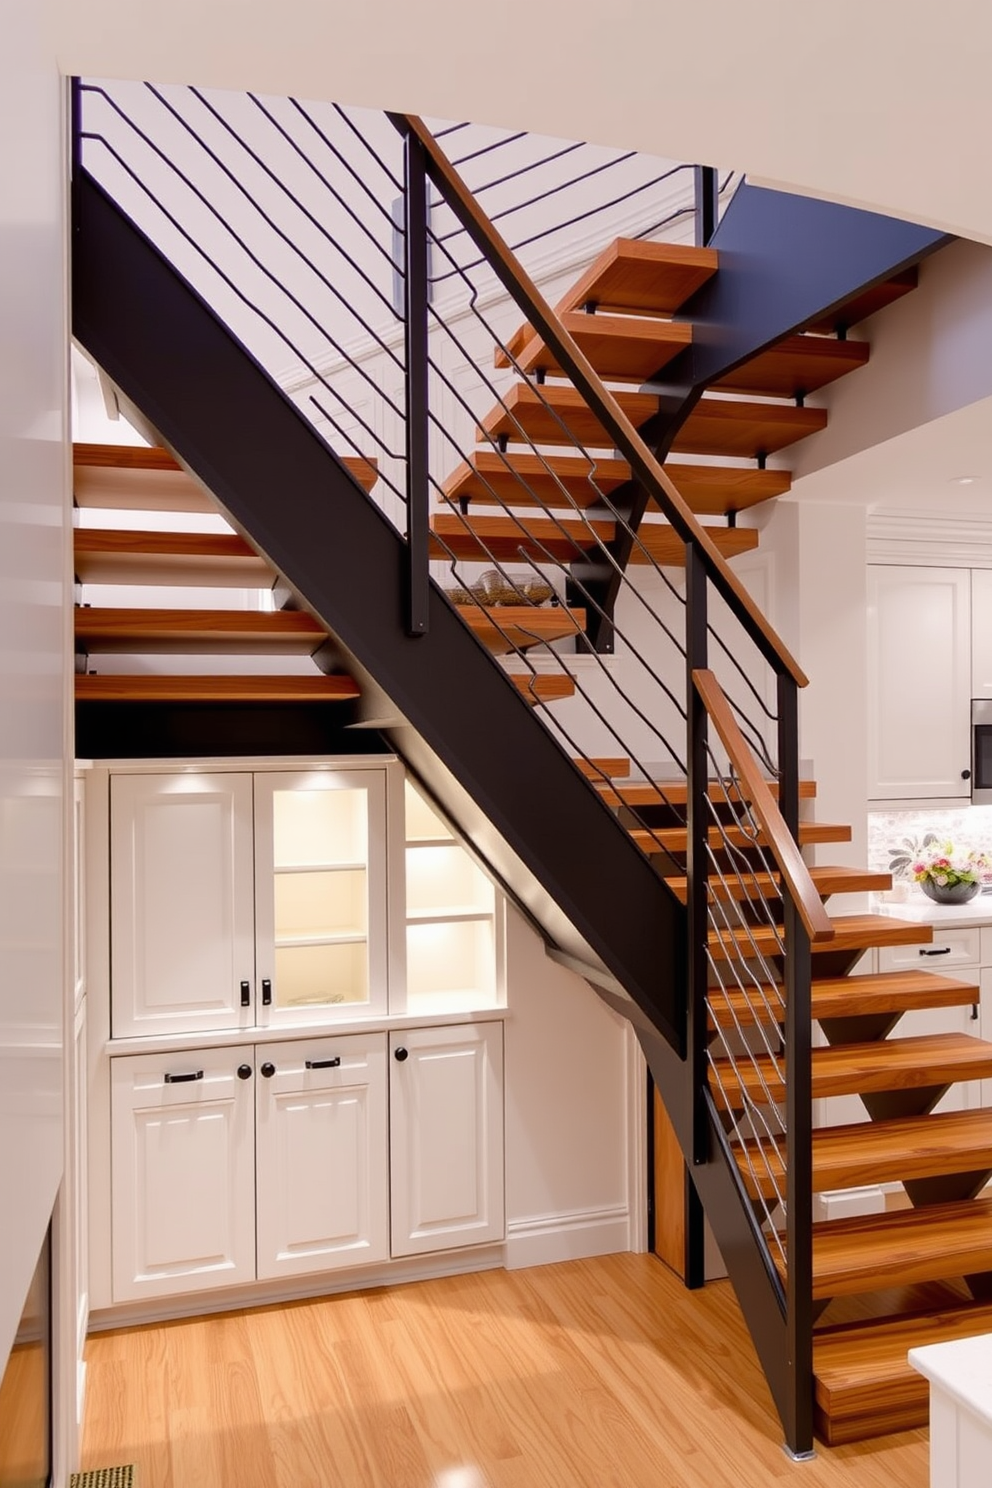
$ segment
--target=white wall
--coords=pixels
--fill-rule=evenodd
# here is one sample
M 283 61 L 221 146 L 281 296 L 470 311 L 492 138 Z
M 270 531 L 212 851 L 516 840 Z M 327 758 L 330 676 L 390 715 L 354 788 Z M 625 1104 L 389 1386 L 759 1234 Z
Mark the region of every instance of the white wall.
M 63 1031 L 67 949 L 63 908 L 67 757 L 71 754 L 67 697 L 67 331 L 64 238 L 63 90 L 46 37 L 47 4 L 2 0 L 0 20 L 4 42 L 3 86 L 0 90 L 0 304 L 0 1195 L 0 1366 L 5 1361 L 63 1173 Z

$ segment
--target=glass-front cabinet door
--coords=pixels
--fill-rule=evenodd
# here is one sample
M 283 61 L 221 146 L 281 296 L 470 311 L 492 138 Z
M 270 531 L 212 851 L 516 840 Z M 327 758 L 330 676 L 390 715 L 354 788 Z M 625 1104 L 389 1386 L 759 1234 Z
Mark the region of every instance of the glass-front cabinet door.
M 384 771 L 319 769 L 300 772 L 258 773 L 255 778 L 255 854 L 257 986 L 257 1020 L 259 1024 L 299 1024 L 333 1020 L 360 1012 L 385 1012 L 387 1004 L 386 843 L 386 795 Z

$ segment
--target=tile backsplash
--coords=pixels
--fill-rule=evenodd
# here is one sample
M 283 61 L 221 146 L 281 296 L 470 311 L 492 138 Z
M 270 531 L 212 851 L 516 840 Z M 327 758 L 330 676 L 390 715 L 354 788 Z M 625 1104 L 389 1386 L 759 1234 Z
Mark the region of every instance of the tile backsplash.
M 891 857 L 896 852 L 907 847 L 907 838 L 915 847 L 929 831 L 953 843 L 956 848 L 981 850 L 992 854 L 992 806 L 962 806 L 957 808 L 869 812 L 868 817 L 868 858 L 870 868 L 888 871 Z M 900 876 L 911 882 L 911 872 L 905 868 L 901 874 L 894 874 L 894 881 Z

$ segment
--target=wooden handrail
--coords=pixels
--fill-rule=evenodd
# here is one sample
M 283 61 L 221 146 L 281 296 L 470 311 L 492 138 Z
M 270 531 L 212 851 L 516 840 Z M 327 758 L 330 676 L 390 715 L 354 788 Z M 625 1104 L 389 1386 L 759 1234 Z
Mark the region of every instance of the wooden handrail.
M 833 938 L 834 927 L 815 888 L 799 847 L 789 831 L 767 783 L 761 775 L 755 756 L 747 743 L 715 674 L 708 670 L 693 670 L 693 683 L 738 775 L 760 825 L 768 838 L 771 850 L 812 944 L 820 944 Z
M 709 576 L 731 609 L 750 634 L 764 657 L 779 672 L 787 672 L 801 688 L 808 684 L 807 677 L 696 518 L 660 464 L 589 361 L 480 207 L 422 120 L 413 115 L 390 115 L 398 130 L 412 133 L 423 146 L 427 172 L 494 271 L 528 318 L 629 463 L 633 474 L 650 491 L 682 540 L 698 547 Z

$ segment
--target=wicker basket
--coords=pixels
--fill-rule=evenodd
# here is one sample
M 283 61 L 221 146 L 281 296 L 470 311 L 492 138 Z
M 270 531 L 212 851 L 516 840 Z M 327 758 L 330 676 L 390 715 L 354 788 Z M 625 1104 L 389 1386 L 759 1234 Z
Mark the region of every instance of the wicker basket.
M 496 570 L 492 569 L 484 572 L 472 586 L 472 592 L 479 601 L 489 607 L 527 604 L 540 605 L 553 598 L 554 590 L 550 583 L 540 576 L 532 573 L 502 574 Z

